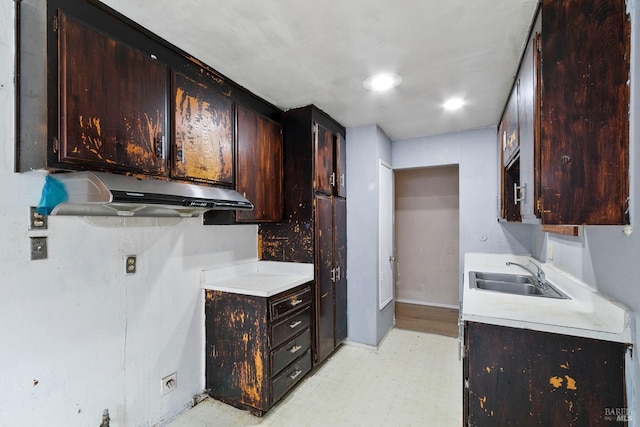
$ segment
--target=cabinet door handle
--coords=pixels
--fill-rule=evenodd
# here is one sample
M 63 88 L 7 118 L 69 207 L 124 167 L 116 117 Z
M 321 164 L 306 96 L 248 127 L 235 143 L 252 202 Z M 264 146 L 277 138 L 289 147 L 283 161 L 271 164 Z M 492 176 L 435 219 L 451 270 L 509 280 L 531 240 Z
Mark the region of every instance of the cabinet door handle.
M 300 350 L 303 347 L 299 345 L 293 345 L 289 350 L 289 352 L 293 354 Z
M 288 326 L 292 329 L 293 329 L 300 325 L 301 323 L 302 325 L 302 321 L 300 320 L 293 322 Z
M 300 299 L 296 299 L 296 300 L 291 301 L 291 306 L 295 307 L 296 306 L 302 303 L 304 301 Z
M 522 184 L 521 186 L 518 186 L 517 183 L 514 183 L 514 205 L 516 205 L 520 202 L 524 202 L 525 198 L 526 184 Z
M 291 380 L 295 380 L 302 372 L 302 370 L 296 370 L 291 374 L 290 373 L 289 377 Z
M 335 173 L 332 173 L 330 176 L 330 183 L 332 187 L 335 187 L 336 185 L 336 177 Z
M 334 282 L 336 281 L 336 270 L 334 267 L 331 271 L 331 281 Z
M 345 187 L 345 175 L 343 174 L 341 174 L 340 179 L 340 185 L 341 187 Z
M 339 266 L 337 267 L 336 268 L 337 272 L 336 276 L 336 281 L 340 281 L 341 275 L 341 270 Z
M 177 155 L 182 163 L 184 164 L 185 162 L 185 157 L 184 144 L 183 147 L 178 150 L 177 151 Z
M 158 135 L 156 142 L 155 152 L 156 156 L 161 158 L 162 159 L 166 158 L 165 157 L 165 136 L 163 135 Z

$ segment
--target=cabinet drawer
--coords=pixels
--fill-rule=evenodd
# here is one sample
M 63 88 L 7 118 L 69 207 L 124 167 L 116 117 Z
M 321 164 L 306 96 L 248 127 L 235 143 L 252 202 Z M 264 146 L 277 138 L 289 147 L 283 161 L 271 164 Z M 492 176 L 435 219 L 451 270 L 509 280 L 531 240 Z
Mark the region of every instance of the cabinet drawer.
M 296 293 L 281 299 L 276 300 L 270 303 L 270 309 L 271 319 L 274 320 L 284 315 L 302 307 L 307 304 L 310 304 L 311 300 L 311 292 L 309 286 Z
M 297 361 L 288 367 L 272 381 L 272 405 L 276 402 L 289 390 L 303 378 L 311 369 L 311 352 L 309 351 Z
M 302 331 L 310 325 L 310 307 L 308 307 L 300 312 L 284 319 L 277 323 L 273 324 L 271 331 L 271 348 L 277 347 L 290 338 Z
M 290 340 L 277 350 L 273 351 L 271 355 L 271 374 L 276 375 L 283 369 L 301 355 L 303 355 L 310 348 L 311 338 L 310 329 L 308 329 L 300 335 Z

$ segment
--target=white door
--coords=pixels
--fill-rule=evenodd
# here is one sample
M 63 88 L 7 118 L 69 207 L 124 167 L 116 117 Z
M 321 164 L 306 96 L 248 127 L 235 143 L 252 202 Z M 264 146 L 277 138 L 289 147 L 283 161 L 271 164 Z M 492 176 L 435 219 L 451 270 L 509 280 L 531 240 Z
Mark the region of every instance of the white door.
M 395 259 L 393 249 L 393 232 L 394 198 L 393 171 L 389 165 L 380 159 L 379 170 L 379 240 L 379 257 L 378 261 L 379 271 L 379 308 L 381 310 L 393 300 L 393 291 L 394 287 L 393 280 L 394 276 L 393 271 Z

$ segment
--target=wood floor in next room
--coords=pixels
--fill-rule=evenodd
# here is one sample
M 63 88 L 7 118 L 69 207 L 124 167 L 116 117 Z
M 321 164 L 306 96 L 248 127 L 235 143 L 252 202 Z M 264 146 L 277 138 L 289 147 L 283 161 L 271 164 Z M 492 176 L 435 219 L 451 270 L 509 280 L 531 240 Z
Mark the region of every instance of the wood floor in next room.
M 397 302 L 395 305 L 396 327 L 402 329 L 424 332 L 458 338 L 459 333 L 458 320 L 459 310 L 450 308 L 446 308 Z
M 206 399 L 171 423 L 169 427 L 205 427 L 276 426 L 280 427 L 297 426 L 367 427 L 410 426 L 432 426 L 445 427 L 462 425 L 462 365 L 458 357 L 458 340 L 451 337 L 394 328 L 376 350 L 353 345 L 343 345 L 312 375 L 304 379 L 298 387 L 263 417 L 259 418 L 245 412 L 211 399 Z

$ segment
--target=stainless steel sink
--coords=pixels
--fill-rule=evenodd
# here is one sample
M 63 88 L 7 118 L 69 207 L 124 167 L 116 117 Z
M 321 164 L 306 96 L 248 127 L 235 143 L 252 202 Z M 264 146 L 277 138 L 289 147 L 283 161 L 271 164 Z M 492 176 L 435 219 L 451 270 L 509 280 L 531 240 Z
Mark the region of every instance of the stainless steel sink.
M 534 296 L 563 299 L 569 299 L 569 297 L 547 282 L 542 286 L 538 286 L 532 277 L 524 275 L 478 272 L 470 271 L 470 287 L 482 290 L 519 295 Z

